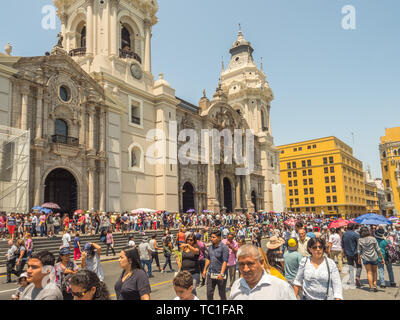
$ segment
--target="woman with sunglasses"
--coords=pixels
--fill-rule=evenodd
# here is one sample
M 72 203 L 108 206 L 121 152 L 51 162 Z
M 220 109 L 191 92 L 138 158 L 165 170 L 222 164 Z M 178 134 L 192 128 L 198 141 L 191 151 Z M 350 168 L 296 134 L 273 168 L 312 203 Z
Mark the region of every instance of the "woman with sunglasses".
M 119 260 L 120 266 L 123 270 L 114 288 L 117 296 L 117 300 L 150 300 L 151 287 L 148 276 L 144 270 L 140 261 L 138 248 L 127 247 L 121 250 Z
M 87 270 L 80 270 L 70 278 L 70 288 L 69 292 L 71 293 L 75 300 L 110 300 L 110 295 L 105 283 L 100 281 L 97 275 L 93 271 Z
M 200 282 L 200 261 L 199 263 L 200 250 L 194 233 L 190 232 L 185 236 L 185 242 L 180 245 L 182 252 L 182 262 L 177 255 L 176 261 L 181 272 L 182 271 L 187 271 L 191 273 L 193 278 L 193 289 L 192 293 L 196 296 L 197 294 L 196 289 Z
M 303 289 L 303 300 L 343 300 L 341 279 L 335 262 L 331 259 L 324 256 L 325 250 L 325 241 L 319 238 L 312 238 L 308 241 L 307 250 L 311 256 L 305 257 L 301 260 L 297 275 L 294 281 L 294 289 L 297 297 L 301 288 Z

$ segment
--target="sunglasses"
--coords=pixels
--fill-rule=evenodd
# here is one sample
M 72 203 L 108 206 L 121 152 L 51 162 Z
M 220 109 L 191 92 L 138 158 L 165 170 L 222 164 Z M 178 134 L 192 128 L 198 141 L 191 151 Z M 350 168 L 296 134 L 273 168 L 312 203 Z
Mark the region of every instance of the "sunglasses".
M 83 298 L 83 296 L 89 291 L 79 292 L 74 292 L 71 290 L 70 292 L 74 297 Z
M 322 250 L 324 248 L 321 246 L 313 246 L 311 247 L 313 250 L 320 249 Z

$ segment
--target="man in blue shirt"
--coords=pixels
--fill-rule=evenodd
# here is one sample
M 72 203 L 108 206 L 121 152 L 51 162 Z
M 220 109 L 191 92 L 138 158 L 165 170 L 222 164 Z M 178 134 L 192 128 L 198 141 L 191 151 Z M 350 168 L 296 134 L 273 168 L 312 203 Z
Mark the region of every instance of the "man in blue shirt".
M 342 245 L 343 251 L 347 258 L 347 264 L 349 265 L 350 281 L 350 285 L 354 287 L 354 263 L 356 266 L 356 277 L 355 281 L 358 288 L 361 286 L 360 282 L 360 278 L 362 270 L 362 266 L 358 262 L 358 256 L 357 247 L 359 238 L 359 234 L 353 231 L 354 229 L 354 224 L 350 223 L 347 227 L 347 232 L 344 233 L 342 237 Z
M 229 257 L 229 249 L 226 245 L 221 242 L 221 231 L 213 231 L 211 234 L 211 239 L 212 245 L 208 249 L 208 254 L 206 257 L 205 265 L 202 276 L 205 278 L 207 274 L 207 300 L 213 300 L 215 288 L 218 284 L 218 289 L 221 300 L 227 300 L 226 294 L 227 274 L 226 276 L 227 265 Z

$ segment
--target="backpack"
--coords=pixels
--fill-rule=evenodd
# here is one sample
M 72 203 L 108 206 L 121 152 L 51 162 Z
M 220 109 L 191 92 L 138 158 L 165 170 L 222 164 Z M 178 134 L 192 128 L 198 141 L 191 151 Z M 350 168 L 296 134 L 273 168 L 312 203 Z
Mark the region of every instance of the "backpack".
M 389 263 L 393 263 L 397 261 L 399 258 L 395 248 L 392 243 L 388 242 L 387 246 L 386 247 L 387 259 Z

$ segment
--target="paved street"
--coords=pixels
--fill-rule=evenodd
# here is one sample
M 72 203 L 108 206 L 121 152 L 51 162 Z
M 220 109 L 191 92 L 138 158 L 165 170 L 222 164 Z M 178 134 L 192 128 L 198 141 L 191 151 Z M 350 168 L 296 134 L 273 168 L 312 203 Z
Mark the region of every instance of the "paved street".
M 344 290 L 344 296 L 345 300 L 400 300 L 400 287 L 382 289 L 378 287 L 379 291 L 370 293 L 368 288 L 368 283 L 366 273 L 364 267 L 361 278 L 362 288 L 358 289 L 349 289 L 347 285 L 347 276 L 346 267 L 344 264 L 344 269 L 342 275 Z M 175 296 L 172 284 L 174 273 L 168 272 L 161 274 L 154 263 L 153 266 L 153 272 L 154 278 L 150 278 L 150 282 L 152 287 L 151 300 L 172 300 Z M 105 276 L 105 281 L 114 300 L 115 298 L 114 285 L 121 272 L 118 261 L 117 255 L 115 260 L 101 262 L 102 264 Z M 5 276 L 0 276 L 0 300 L 8 300 L 13 293 L 17 286 L 16 283 L 5 284 L 6 278 Z M 398 264 L 393 266 L 395 278 L 398 285 L 400 282 L 400 264 Z M 206 300 L 206 286 L 197 289 L 199 300 Z M 162 267 L 165 260 L 164 259 L 163 255 L 160 255 L 160 261 Z M 219 299 L 218 291 L 216 287 L 215 294 L 215 298 Z M 173 268 L 177 271 L 177 266 L 175 262 L 173 262 Z M 387 273 L 385 272 L 387 283 L 389 286 Z M 265 247 L 266 240 L 263 240 L 263 247 Z M 229 292 L 226 293 L 229 299 Z M 166 270 L 170 270 L 168 266 Z

